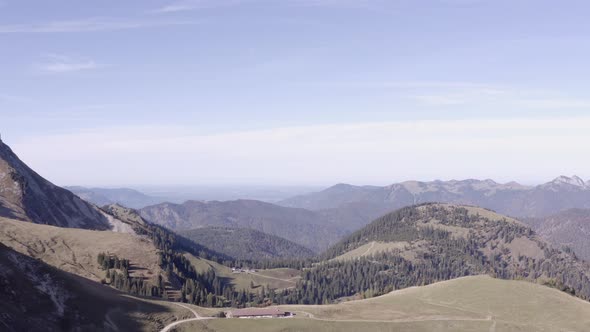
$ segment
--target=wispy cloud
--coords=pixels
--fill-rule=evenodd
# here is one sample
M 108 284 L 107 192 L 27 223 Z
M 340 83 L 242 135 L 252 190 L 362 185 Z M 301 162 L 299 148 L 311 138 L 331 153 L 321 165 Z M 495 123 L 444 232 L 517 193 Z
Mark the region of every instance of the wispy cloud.
M 485 105 L 493 105 L 505 107 L 509 107 L 513 109 L 561 109 L 565 110 L 580 109 L 590 109 L 590 99 L 582 99 L 553 92 L 548 92 L 540 93 L 535 91 L 521 90 L 513 88 L 468 88 L 461 88 L 443 89 L 443 91 L 427 91 L 422 94 L 410 95 L 409 98 L 422 105 L 435 107 L 456 106 L 466 106 L 481 107 Z
M 520 105 L 531 108 L 552 109 L 590 109 L 590 99 L 579 99 L 547 98 L 539 98 L 537 99 L 524 99 L 519 101 Z
M 381 88 L 404 89 L 470 89 L 474 88 L 489 89 L 494 89 L 494 87 L 488 84 L 474 82 L 452 81 L 375 81 L 340 80 L 336 81 L 308 81 L 300 82 L 297 84 L 312 86 L 334 88 L 370 88 Z
M 251 179 L 285 184 L 286 179 L 295 182 L 326 183 L 347 182 L 384 184 L 411 179 L 459 178 L 474 177 L 532 181 L 530 169 L 535 169 L 535 176 L 550 178 L 563 173 L 587 175 L 584 166 L 590 162 L 590 147 L 580 143 L 590 141 L 590 117 L 563 117 L 541 118 L 529 118 L 411 121 L 328 124 L 230 132 L 203 135 L 198 127 L 172 127 L 168 126 L 100 128 L 54 136 L 31 136 L 15 145 L 24 158 L 61 183 L 88 183 L 89 179 L 108 184 L 135 183 L 196 183 L 207 181 L 245 182 Z M 65 163 L 76 169 L 74 173 L 63 167 Z M 160 151 L 159 158 L 153 159 L 154 151 Z M 436 167 L 431 167 L 432 159 L 437 161 Z
M 446 89 L 451 89 L 446 91 L 426 94 L 411 95 L 410 98 L 422 104 L 430 106 L 447 106 L 486 102 L 486 103 L 506 100 L 507 97 L 510 98 L 510 92 L 501 88 L 464 86 L 447 86 Z
M 241 4 L 249 0 L 184 0 L 182 1 L 177 1 L 156 9 L 151 12 L 154 13 L 170 13 L 203 9 L 232 6 Z
M 442 106 L 461 105 L 467 103 L 466 97 L 464 95 L 454 94 L 449 94 L 447 95 L 420 95 L 410 96 L 410 98 L 415 100 L 420 103 L 431 106 Z
M 366 81 L 343 80 L 339 81 L 296 81 L 292 83 L 299 86 L 308 86 L 331 89 L 364 90 L 386 90 L 414 103 L 419 106 L 436 107 L 482 107 L 488 105 L 498 106 L 514 109 L 566 109 L 571 110 L 590 109 L 590 99 L 573 95 L 557 90 L 539 90 L 500 84 L 464 81 L 437 81 L 433 80 L 417 81 Z
M 321 7 L 344 8 L 367 9 L 375 9 L 384 5 L 389 2 L 385 0 L 291 0 L 291 4 L 293 5 L 311 7 Z
M 257 2 L 262 3 L 273 4 L 277 3 L 280 5 L 306 7 L 323 7 L 338 8 L 373 9 L 386 3 L 384 0 L 287 0 L 283 1 L 253 0 L 180 0 L 151 11 L 153 13 L 171 13 L 197 10 L 240 5 L 246 3 L 253 3 Z
M 163 26 L 196 24 L 199 22 L 193 21 L 165 20 L 129 19 L 101 18 L 85 18 L 87 19 L 53 21 L 49 22 L 5 25 L 0 25 L 0 34 L 17 33 L 54 33 L 77 32 L 107 31 L 112 30 L 136 29 Z
M 98 68 L 104 66 L 97 63 L 94 60 L 69 56 L 65 55 L 53 54 L 44 55 L 45 61 L 44 63 L 39 63 L 34 65 L 34 68 L 41 72 L 48 73 L 63 73 L 97 69 Z

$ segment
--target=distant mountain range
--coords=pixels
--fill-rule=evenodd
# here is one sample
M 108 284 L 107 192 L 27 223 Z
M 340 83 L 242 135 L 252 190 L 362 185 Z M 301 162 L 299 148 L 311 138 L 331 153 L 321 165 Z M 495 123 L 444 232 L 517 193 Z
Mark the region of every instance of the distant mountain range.
M 435 181 L 429 182 L 410 181 L 383 187 L 373 186 L 355 186 L 344 184 L 339 184 L 319 192 L 298 196 L 273 204 L 249 200 L 200 202 L 192 201 L 181 204 L 162 203 L 141 209 L 142 216 L 158 224 L 177 230 L 186 230 L 199 227 L 212 226 L 253 229 L 288 239 L 319 252 L 335 242 L 342 236 L 350 233 L 362 227 L 372 220 L 391 211 L 406 206 L 428 202 L 441 202 L 481 206 L 505 214 L 528 220 L 533 217 L 543 217 L 571 208 L 590 208 L 590 186 L 577 176 L 569 177 L 561 176 L 550 182 L 536 186 L 526 186 L 513 182 L 503 184 L 490 180 Z
M 538 186 L 526 186 L 513 182 L 503 184 L 490 180 L 435 181 L 429 182 L 409 181 L 382 187 L 376 186 L 356 186 L 345 184 L 339 184 L 319 192 L 298 196 L 281 201 L 277 204 L 287 207 L 302 208 L 315 211 L 322 211 L 334 209 L 355 210 L 360 211 L 370 219 L 392 210 L 405 206 L 427 202 L 442 202 L 472 205 L 488 208 L 503 214 L 519 217 L 537 217 L 546 216 L 570 208 L 590 208 L 590 185 L 577 176 L 570 177 L 560 176 L 552 181 Z
M 124 206 L 136 209 L 166 201 L 167 198 L 153 197 L 136 190 L 128 188 L 90 188 L 78 186 L 70 186 L 64 188 L 69 190 L 83 199 L 99 206 L 114 204 L 120 204 Z
M 163 203 L 141 209 L 140 213 L 143 218 L 176 231 L 183 231 L 208 226 L 236 228 L 247 228 L 288 239 L 303 246 L 318 252 L 322 251 L 345 235 L 348 232 L 335 222 L 331 222 L 321 214 L 303 209 L 284 207 L 259 201 L 250 200 L 222 201 L 203 202 L 199 201 L 188 201 L 182 204 Z
M 99 206 L 111 204 L 120 204 L 131 208 L 138 209 L 151 205 L 167 202 L 175 203 L 179 204 L 189 200 L 211 201 L 212 200 L 222 201 L 242 199 L 255 200 L 266 202 L 275 202 L 293 196 L 318 190 L 317 187 L 271 186 L 218 186 L 197 185 L 193 186 L 142 186 L 135 188 L 110 188 L 75 186 L 68 186 L 64 187 L 85 200 Z

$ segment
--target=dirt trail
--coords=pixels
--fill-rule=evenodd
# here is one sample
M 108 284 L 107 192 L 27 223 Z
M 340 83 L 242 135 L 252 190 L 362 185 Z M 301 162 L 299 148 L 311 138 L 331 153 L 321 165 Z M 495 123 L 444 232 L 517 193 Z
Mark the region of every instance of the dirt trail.
M 289 279 L 284 279 L 268 276 L 254 272 L 247 272 L 250 274 L 265 278 L 277 280 L 293 284 L 294 286 L 296 283 L 296 282 L 292 280 L 298 277 L 294 277 Z
M 371 246 L 360 256 L 367 256 L 374 247 L 375 246 L 375 242 L 374 240 L 371 244 Z
M 198 314 L 195 310 L 188 306 L 180 303 L 172 303 L 174 304 L 182 307 L 191 311 L 195 317 L 193 318 L 181 320 L 172 323 L 163 328 L 160 332 L 167 332 L 171 330 L 173 328 L 181 324 L 188 322 L 194 321 L 205 320 L 214 319 L 214 317 L 203 317 Z
M 496 332 L 496 328 L 497 322 L 493 317 L 491 314 L 488 319 L 492 321 L 492 324 L 489 329 L 489 332 Z
M 371 323 L 369 322 L 378 323 L 404 323 L 409 322 L 432 321 L 484 321 L 488 322 L 491 320 L 490 317 L 482 318 L 476 318 L 454 317 L 425 317 L 407 318 L 387 320 L 356 319 L 339 319 L 319 318 L 312 314 L 308 312 L 297 310 L 294 311 L 305 314 L 307 318 L 320 321 L 335 322 L 360 322 Z
M 105 317 L 105 325 L 110 329 L 113 331 L 119 331 L 118 327 L 117 326 L 112 320 L 110 316 L 110 311 Z

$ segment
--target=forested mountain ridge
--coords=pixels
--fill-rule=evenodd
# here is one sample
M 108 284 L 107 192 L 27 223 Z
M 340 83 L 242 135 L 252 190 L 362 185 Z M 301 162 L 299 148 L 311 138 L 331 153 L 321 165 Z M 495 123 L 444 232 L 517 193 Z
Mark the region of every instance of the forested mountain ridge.
M 81 198 L 98 206 L 101 206 L 113 204 L 121 204 L 121 205 L 136 209 L 166 201 L 166 198 L 153 197 L 133 189 L 127 188 L 90 188 L 78 186 L 68 186 L 64 188 L 71 191 Z
M 481 208 L 443 204 L 426 204 L 399 209 L 380 218 L 331 247 L 325 254 L 325 261 L 304 272 L 302 280 L 293 294 L 297 294 L 298 303 L 327 303 L 339 298 L 359 294 L 370 297 L 397 289 L 427 284 L 469 275 L 487 274 L 504 279 L 522 279 L 548 284 L 567 291 L 584 299 L 590 299 L 590 268 L 586 263 L 577 259 L 573 253 L 553 248 L 539 237 L 527 226 L 518 221 Z M 366 256 L 362 255 L 344 260 L 338 257 L 374 241 L 399 244 L 389 249 Z
M 556 246 L 561 247 L 569 247 L 581 258 L 590 262 L 590 209 L 569 209 L 546 217 L 536 218 L 531 218 L 523 219 L 523 221 L 530 225 L 540 236 Z
M 279 258 L 306 258 L 314 256 L 314 252 L 311 250 L 293 242 L 282 238 L 251 229 L 246 229 L 219 227 L 204 227 L 191 230 L 183 231 L 179 231 L 179 234 L 199 244 L 216 251 L 240 260 L 248 260 L 252 261 Z
M 590 185 L 577 176 L 568 177 L 560 176 L 549 182 L 536 186 L 526 186 L 513 182 L 503 184 L 490 180 L 477 180 L 473 179 L 461 180 L 423 182 L 419 181 L 408 181 L 385 186 L 356 186 L 345 184 L 339 184 L 319 192 L 302 195 L 281 201 L 278 205 L 315 210 L 343 209 L 352 204 L 358 209 L 372 211 L 367 222 L 386 212 L 406 206 L 429 202 L 443 202 L 479 206 L 497 211 L 502 214 L 520 217 L 535 217 L 548 215 L 570 208 L 590 208 Z
M 452 238 L 465 238 L 470 235 L 474 235 L 494 231 L 493 227 L 510 227 L 522 233 L 532 237 L 533 233 L 525 224 L 512 218 L 499 215 L 490 210 L 472 206 L 465 206 L 441 203 L 427 203 L 419 205 L 413 205 L 396 210 L 381 217 L 343 239 L 329 249 L 326 253 L 326 258 L 330 259 L 354 249 L 370 241 L 387 242 L 409 242 L 424 239 L 430 237 L 424 233 L 442 231 L 447 233 Z
M 287 208 L 264 202 L 251 200 L 238 200 L 234 201 L 212 201 L 208 202 L 188 201 L 182 204 L 165 203 L 147 207 L 140 210 L 141 216 L 147 220 L 166 227 L 176 231 L 186 230 L 209 226 L 236 228 L 247 228 L 257 230 L 272 235 L 285 238 L 318 252 L 325 249 L 330 245 L 334 243 L 347 233 L 342 227 L 317 213 L 303 209 Z

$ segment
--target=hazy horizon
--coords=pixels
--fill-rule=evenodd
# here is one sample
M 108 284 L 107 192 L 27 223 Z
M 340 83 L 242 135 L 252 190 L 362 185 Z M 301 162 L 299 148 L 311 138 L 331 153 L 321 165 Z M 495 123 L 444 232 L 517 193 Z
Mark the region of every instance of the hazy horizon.
M 110 189 L 133 189 L 144 193 L 151 192 L 156 192 L 159 190 L 175 190 L 189 192 L 194 189 L 201 190 L 207 189 L 232 190 L 236 189 L 275 190 L 287 190 L 291 189 L 296 191 L 309 192 L 316 190 L 322 190 L 336 185 L 369 186 L 383 187 L 394 184 L 414 181 L 427 183 L 440 181 L 444 182 L 474 180 L 482 181 L 491 180 L 499 184 L 508 184 L 513 182 L 525 186 L 535 186 L 548 183 L 562 176 L 569 177 L 577 176 L 590 185 L 590 178 L 585 178 L 576 174 L 557 174 L 554 176 L 534 182 L 527 182 L 515 180 L 499 181 L 492 178 L 448 178 L 420 179 L 404 179 L 400 180 L 370 183 L 340 182 L 299 184 L 295 183 L 274 183 L 270 184 L 260 183 L 212 182 L 190 183 L 179 183 L 157 184 L 141 183 L 131 184 L 127 183 L 111 184 L 89 184 L 81 183 L 67 184 L 55 183 L 58 185 L 68 187 L 76 187 Z
M 0 41 L 6 46 L 0 56 L 0 134 L 26 163 L 59 185 L 124 186 L 153 185 L 210 185 L 327 186 L 340 183 L 383 185 L 410 180 L 428 181 L 473 178 L 527 184 L 544 183 L 560 175 L 576 175 L 589 180 L 590 147 L 582 143 L 590 141 L 590 99 L 586 91 L 590 79 L 587 12 L 590 8 L 588 2 L 510 1 L 446 0 L 423 1 L 345 0 L 187 0 L 114 2 L 110 5 L 69 1 L 40 2 L 0 0 Z

